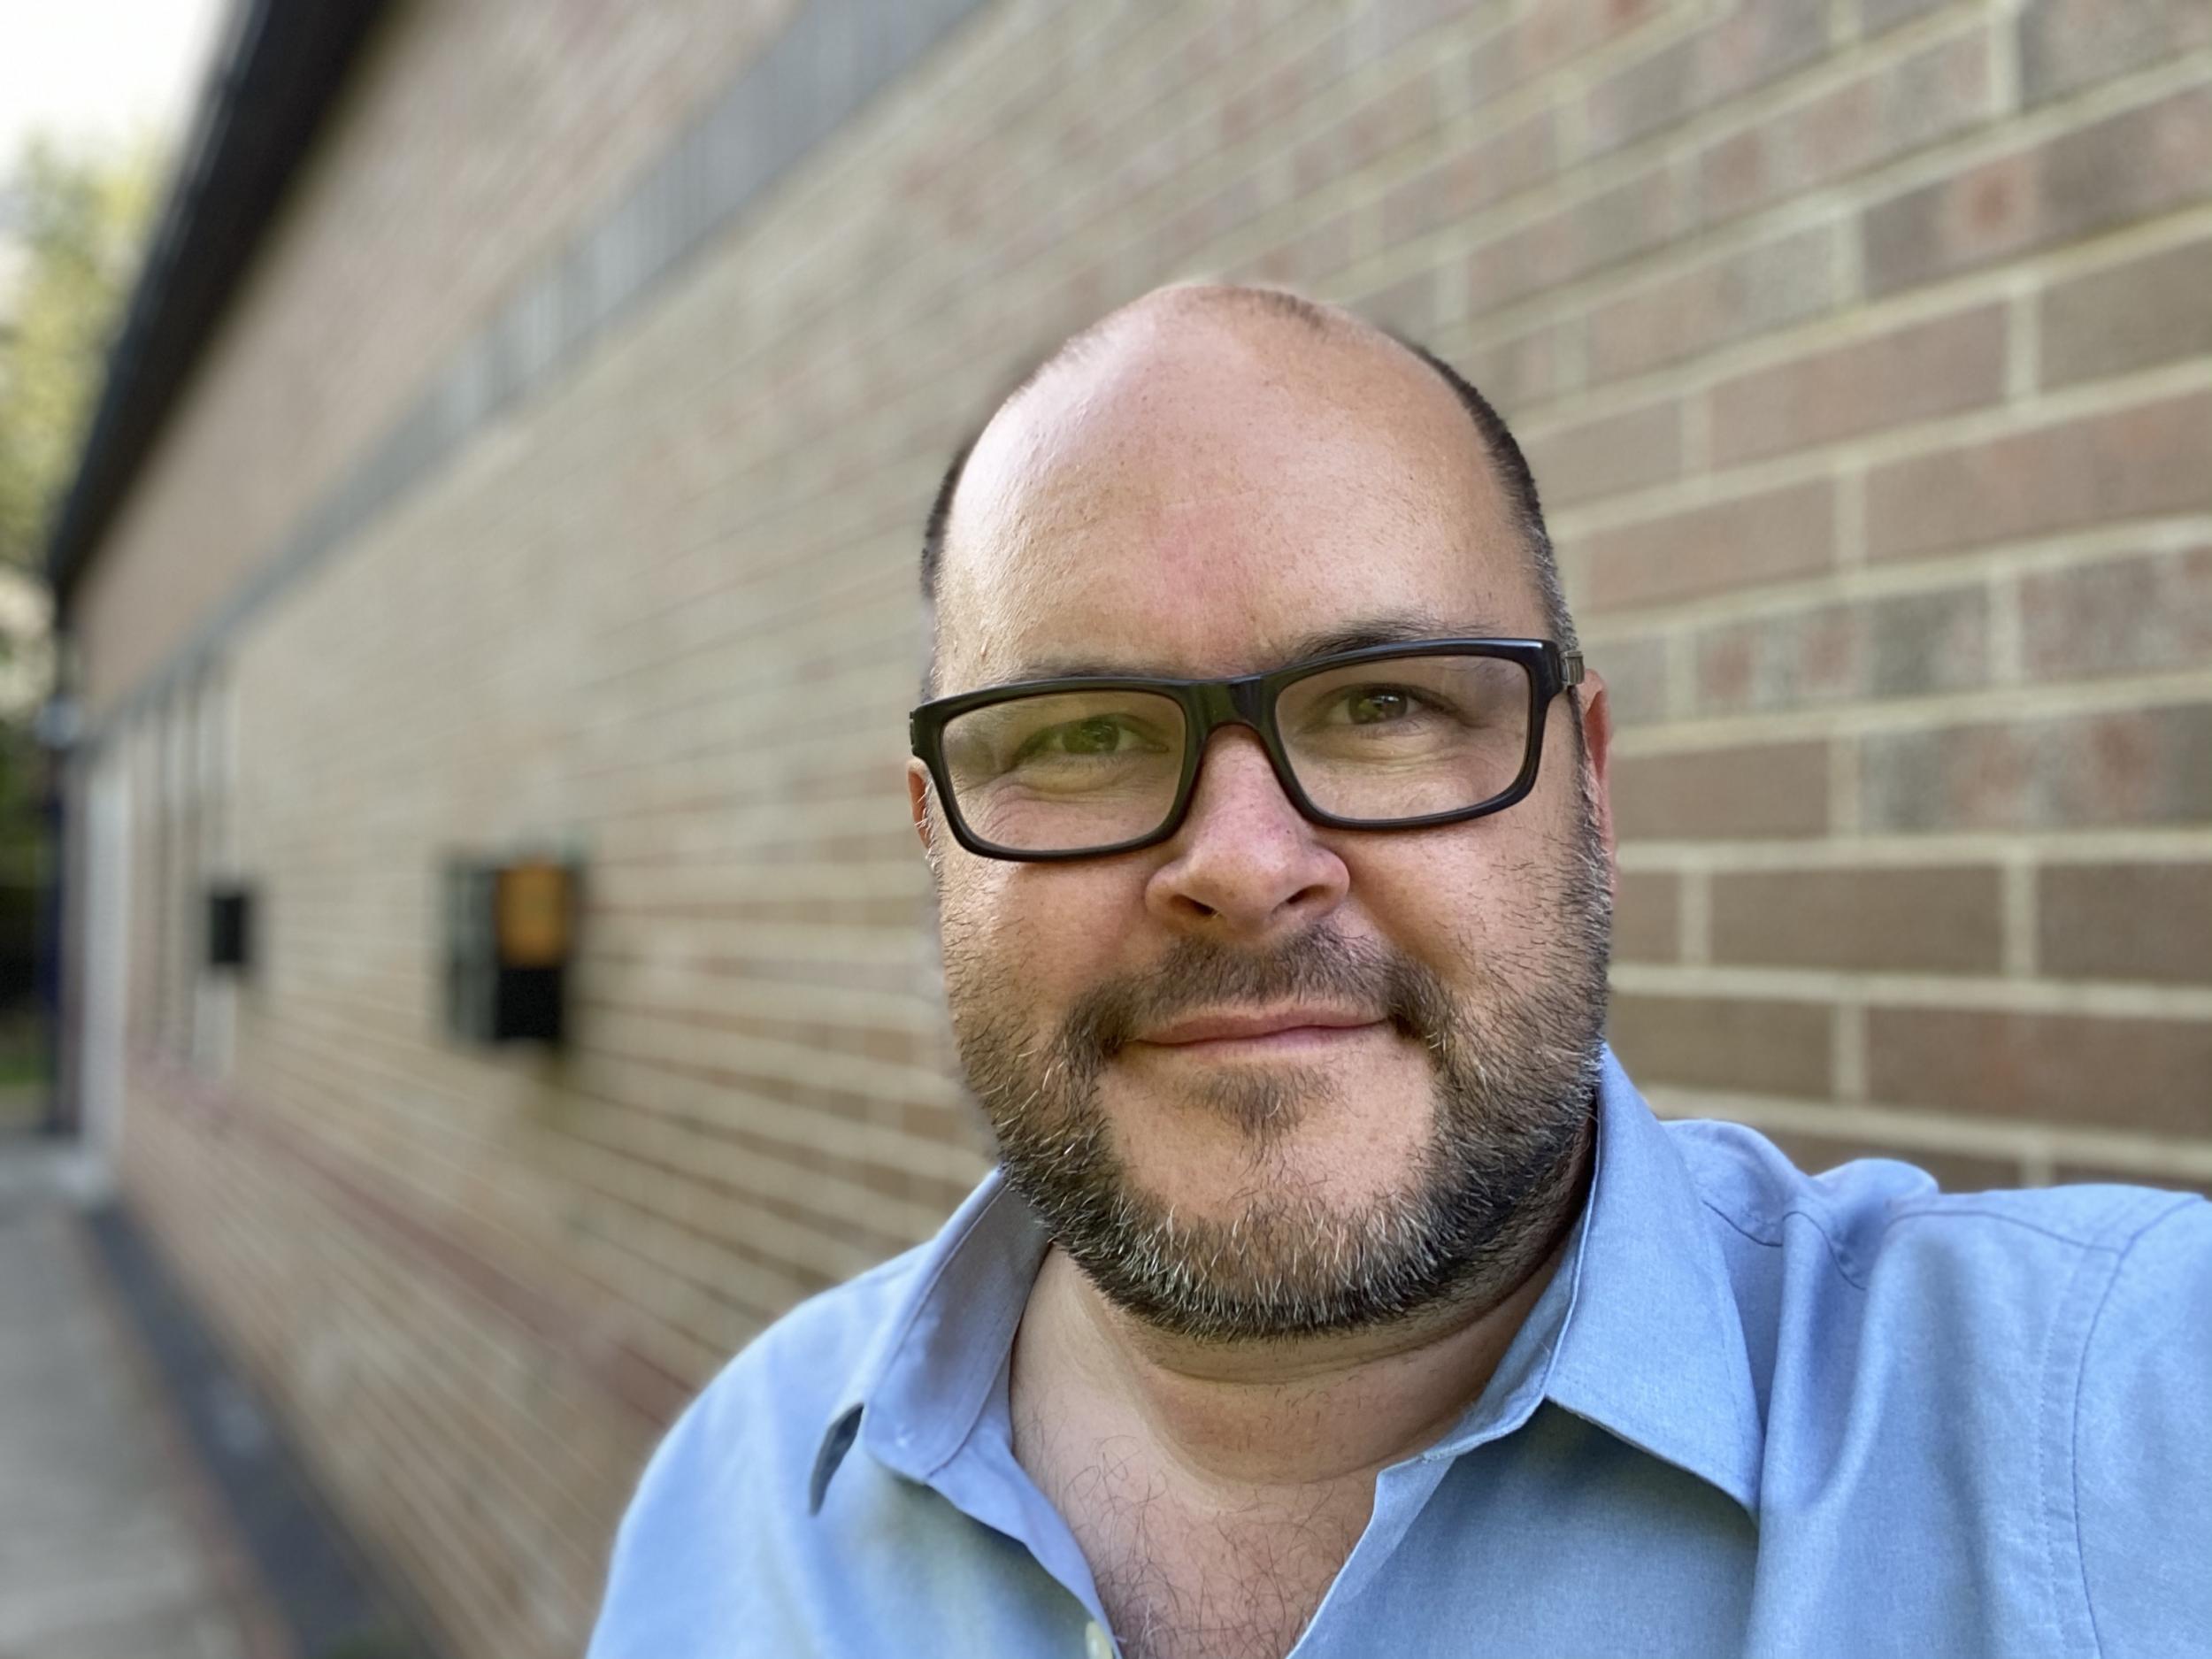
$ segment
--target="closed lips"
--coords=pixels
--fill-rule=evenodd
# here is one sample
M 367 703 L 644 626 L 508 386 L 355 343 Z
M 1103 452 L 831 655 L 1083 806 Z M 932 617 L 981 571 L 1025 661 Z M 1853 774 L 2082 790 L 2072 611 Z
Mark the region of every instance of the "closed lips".
M 1247 1040 L 1299 1031 L 1329 1032 L 1355 1030 L 1379 1023 L 1366 1013 L 1327 1009 L 1298 1008 L 1261 1012 L 1219 1014 L 1187 1018 L 1146 1033 L 1138 1040 L 1160 1046 L 1181 1046 L 1202 1042 Z

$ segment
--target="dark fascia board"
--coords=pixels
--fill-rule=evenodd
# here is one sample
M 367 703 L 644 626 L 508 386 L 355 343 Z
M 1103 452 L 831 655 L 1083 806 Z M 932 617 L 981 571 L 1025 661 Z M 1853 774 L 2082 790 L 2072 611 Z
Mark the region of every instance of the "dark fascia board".
M 204 90 L 121 326 L 110 348 L 105 383 L 47 546 L 45 565 L 61 617 L 207 342 L 211 339 L 319 127 L 388 0 L 241 0 L 230 19 L 227 42 Z

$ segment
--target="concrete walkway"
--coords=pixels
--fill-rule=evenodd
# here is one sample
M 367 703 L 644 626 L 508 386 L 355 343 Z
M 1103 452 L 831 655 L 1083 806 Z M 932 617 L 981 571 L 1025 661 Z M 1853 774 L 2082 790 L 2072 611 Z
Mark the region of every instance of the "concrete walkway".
M 290 1659 L 278 1624 L 266 1614 L 219 1507 L 195 1466 L 135 1335 L 126 1326 L 77 1217 L 73 1193 L 84 1189 L 72 1149 L 35 1138 L 0 1138 L 0 1659 Z

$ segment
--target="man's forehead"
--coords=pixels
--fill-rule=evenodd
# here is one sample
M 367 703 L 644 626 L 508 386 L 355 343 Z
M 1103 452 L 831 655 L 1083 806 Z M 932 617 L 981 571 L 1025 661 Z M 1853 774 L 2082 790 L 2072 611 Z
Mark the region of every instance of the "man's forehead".
M 1302 655 L 1312 641 L 1373 633 L 1377 620 L 1425 618 L 1420 634 L 1536 631 L 1521 541 L 1470 419 L 1428 366 L 1383 336 L 1321 336 L 1310 328 L 1203 318 L 1144 326 L 1099 343 L 1018 397 L 979 441 L 956 503 L 939 588 L 943 684 L 1000 683 L 1044 664 L 1115 664 L 1120 672 L 1247 672 Z

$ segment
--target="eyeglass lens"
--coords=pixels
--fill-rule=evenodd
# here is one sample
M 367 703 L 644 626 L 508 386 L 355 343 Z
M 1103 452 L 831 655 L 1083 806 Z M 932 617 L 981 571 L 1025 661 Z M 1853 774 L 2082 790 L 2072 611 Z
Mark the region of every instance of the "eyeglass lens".
M 1294 775 L 1315 808 L 1335 818 L 1368 822 L 1425 817 L 1471 808 L 1506 792 L 1521 772 L 1527 746 L 1532 688 L 1526 670 L 1515 660 L 1471 654 L 1412 656 L 1371 660 L 1301 678 L 1281 689 L 1275 721 Z M 1041 693 L 988 704 L 956 717 L 943 730 L 943 758 L 957 808 L 972 832 L 988 843 L 1020 851 L 1075 851 L 1139 839 L 1158 829 L 1173 810 L 1188 731 L 1180 703 L 1156 692 L 1109 690 Z

